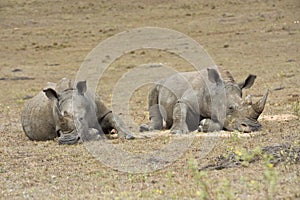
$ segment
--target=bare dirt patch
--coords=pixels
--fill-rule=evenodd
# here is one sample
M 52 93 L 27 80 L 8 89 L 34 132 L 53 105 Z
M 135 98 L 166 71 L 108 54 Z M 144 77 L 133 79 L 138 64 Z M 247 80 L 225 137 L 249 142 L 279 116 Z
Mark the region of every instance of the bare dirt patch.
M 300 26 L 299 22 L 300 4 L 298 0 L 276 1 L 241 1 L 237 0 L 223 1 L 132 1 L 70 1 L 13 0 L 0 2 L 0 87 L 0 199 L 41 199 L 45 198 L 60 199 L 195 199 L 227 199 L 231 197 L 235 199 L 296 199 L 300 197 L 299 187 L 300 183 L 299 164 L 283 162 L 272 168 L 266 158 L 247 166 L 199 172 L 199 167 L 210 163 L 217 157 L 227 152 L 239 152 L 281 144 L 298 145 L 300 125 L 299 117 L 300 73 L 299 61 L 300 41 Z M 217 138 L 210 147 L 203 137 L 195 137 L 190 147 L 177 161 L 160 170 L 149 173 L 132 174 L 117 171 L 97 161 L 86 149 L 83 145 L 59 146 L 56 141 L 37 142 L 31 141 L 24 135 L 20 122 L 20 113 L 25 101 L 35 95 L 49 82 L 55 82 L 64 77 L 74 79 L 78 69 L 88 53 L 100 42 L 116 33 L 144 26 L 155 26 L 173 29 L 191 37 L 201 44 L 212 57 L 216 63 L 230 70 L 237 80 L 242 80 L 250 73 L 258 76 L 254 86 L 244 93 L 259 98 L 267 87 L 271 92 L 261 121 L 263 125 L 262 134 L 255 137 L 245 138 L 239 137 Z M 151 50 L 141 50 L 128 53 L 110 65 L 109 69 L 104 73 L 99 84 L 98 91 L 106 105 L 111 106 L 111 96 L 114 85 L 123 74 L 140 64 L 149 63 L 164 63 L 179 71 L 189 71 L 193 69 L 187 62 L 177 56 L 163 51 Z M 128 151 L 141 153 L 154 151 L 161 148 L 172 140 L 171 136 L 125 141 L 117 139 L 110 141 Z M 130 104 L 130 112 L 137 124 L 145 123 L 147 119 L 147 88 L 142 88 L 133 94 Z M 204 153 L 205 148 L 210 150 L 208 154 Z

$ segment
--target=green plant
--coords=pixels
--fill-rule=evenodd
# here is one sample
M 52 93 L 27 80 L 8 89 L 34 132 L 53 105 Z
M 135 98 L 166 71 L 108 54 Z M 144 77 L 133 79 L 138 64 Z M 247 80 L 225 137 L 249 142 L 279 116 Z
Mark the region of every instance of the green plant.
M 233 133 L 231 138 L 233 142 L 238 142 L 240 140 L 239 136 L 239 132 L 235 130 Z
M 193 159 L 189 161 L 189 167 L 192 172 L 194 178 L 197 186 L 199 189 L 196 193 L 199 198 L 203 200 L 210 199 L 212 199 L 209 191 L 209 187 L 207 183 L 204 180 L 207 174 L 205 172 L 201 171 L 200 172 L 198 168 L 197 161 L 194 159 Z
M 228 179 L 224 178 L 223 178 L 221 182 L 221 184 L 220 189 L 219 187 L 217 192 L 216 196 L 217 194 L 217 199 L 219 200 L 223 199 L 230 200 L 234 199 L 234 194 L 233 194 L 231 182 Z
M 264 177 L 266 189 L 266 195 L 267 199 L 273 199 L 276 186 L 278 182 L 278 178 L 279 174 L 278 173 L 275 169 L 273 164 L 270 162 L 273 158 L 273 156 L 268 154 L 265 154 L 264 157 L 264 166 L 265 168 L 264 173 Z
M 256 159 L 260 156 L 262 155 L 262 151 L 260 147 L 258 147 L 254 148 L 250 153 L 247 149 L 244 148 L 240 150 L 236 149 L 235 151 L 236 157 L 236 161 L 241 161 L 241 165 L 244 166 L 248 166 L 249 164 L 250 163 Z

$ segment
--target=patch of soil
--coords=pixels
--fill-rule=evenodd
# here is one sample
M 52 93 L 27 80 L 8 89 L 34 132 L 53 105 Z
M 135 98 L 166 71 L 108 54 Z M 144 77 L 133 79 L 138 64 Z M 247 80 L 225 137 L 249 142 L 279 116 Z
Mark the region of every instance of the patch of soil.
M 164 1 L 160 0 L 148 1 L 87 0 L 83 1 L 70 0 L 58 1 L 30 0 L 0 1 L 0 79 L 0 132 L 0 199 L 89 199 L 199 199 L 203 192 L 201 185 L 207 185 L 206 191 L 211 199 L 226 198 L 231 194 L 233 199 L 273 199 L 296 199 L 300 197 L 299 188 L 294 186 L 300 185 L 299 163 L 288 166 L 286 161 L 291 157 L 282 157 L 280 152 L 292 152 L 297 155 L 298 150 L 289 146 L 299 137 L 300 124 L 299 119 L 291 115 L 299 116 L 300 72 L 299 60 L 300 44 L 300 26 L 299 22 L 300 0 L 287 0 L 257 1 L 253 0 L 179 1 Z M 58 145 L 57 140 L 41 142 L 31 141 L 25 136 L 20 123 L 20 114 L 26 100 L 35 95 L 49 82 L 58 82 L 63 76 L 74 80 L 79 69 L 88 54 L 99 44 L 115 34 L 136 28 L 151 26 L 171 29 L 187 35 L 200 44 L 210 55 L 216 64 L 223 66 L 232 73 L 236 81 L 243 81 L 248 74 L 258 75 L 252 88 L 243 91 L 244 95 L 252 95 L 254 101 L 258 100 L 267 88 L 270 92 L 261 121 L 263 128 L 256 137 L 194 137 L 190 145 L 176 161 L 168 164 L 165 168 L 148 173 L 133 173 L 115 170 L 94 158 L 83 144 L 73 145 Z M 115 86 L 123 76 L 141 64 L 152 63 L 162 63 L 168 65 L 175 71 L 191 71 L 195 68 L 181 57 L 164 50 L 142 49 L 126 53 L 112 63 L 100 77 L 97 92 L 108 106 L 116 111 L 112 99 Z M 193 159 L 197 165 L 214 162 L 218 156 L 233 153 L 232 149 L 253 149 L 260 146 L 261 150 L 274 156 L 274 163 L 281 163 L 274 168 L 280 175 L 273 193 L 268 191 L 269 187 L 263 177 L 264 168 L 261 162 L 253 162 L 249 168 L 238 167 L 221 170 L 210 170 L 199 180 L 199 175 L 190 164 Z M 161 134 L 157 136 L 129 141 L 116 139 L 108 141 L 114 146 L 130 153 L 158 152 L 172 141 L 173 136 Z M 129 107 L 129 114 L 137 125 L 148 123 L 147 93 L 150 85 L 136 88 L 130 98 Z M 231 154 L 227 159 L 219 158 L 220 165 L 235 164 L 238 155 Z M 174 153 L 180 151 L 182 147 L 179 143 Z M 122 158 L 122 154 L 109 159 Z M 122 113 L 115 112 L 123 119 Z M 108 49 L 103 53 L 111 54 Z M 277 147 L 271 144 L 282 144 Z M 117 43 L 113 48 L 119 48 Z

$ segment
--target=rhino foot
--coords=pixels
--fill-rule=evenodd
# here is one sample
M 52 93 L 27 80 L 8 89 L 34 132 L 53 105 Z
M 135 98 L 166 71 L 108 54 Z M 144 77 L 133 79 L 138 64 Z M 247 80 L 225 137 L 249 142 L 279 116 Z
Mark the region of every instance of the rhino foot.
M 127 134 L 125 137 L 125 139 L 130 140 L 135 139 L 135 136 L 131 135 L 132 134 Z
M 135 139 L 135 135 L 134 137 L 131 133 L 127 133 L 120 131 L 118 133 L 119 138 L 123 138 L 127 140 L 130 140 Z
M 214 120 L 208 119 L 204 119 L 200 121 L 200 124 L 198 128 L 198 132 L 209 132 L 218 131 L 222 129 L 221 125 L 219 123 L 212 121 Z
M 140 126 L 139 132 L 150 131 L 149 127 L 147 126 L 149 125 L 143 124 Z

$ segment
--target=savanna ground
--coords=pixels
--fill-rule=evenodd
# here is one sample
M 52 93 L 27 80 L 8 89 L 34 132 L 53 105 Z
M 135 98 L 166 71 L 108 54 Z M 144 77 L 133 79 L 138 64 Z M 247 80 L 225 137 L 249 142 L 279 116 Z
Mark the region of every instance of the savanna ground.
M 0 102 L 0 199 L 7 199 L 134 199 L 267 199 L 300 199 L 300 165 L 283 162 L 273 167 L 266 157 L 261 155 L 261 159 L 252 163 L 247 162 L 246 150 L 252 150 L 261 147 L 285 143 L 299 146 L 300 84 L 299 56 L 300 52 L 300 2 L 296 0 L 242 1 L 238 0 L 222 1 L 164 1 L 160 0 L 148 1 L 82 1 L 0 0 L 0 83 L 1 87 Z M 211 151 L 203 157 L 202 147 L 204 143 L 203 137 L 196 137 L 189 148 L 180 158 L 163 169 L 147 173 L 128 173 L 115 170 L 97 161 L 82 144 L 70 146 L 59 146 L 56 140 L 43 142 L 30 141 L 23 132 L 20 122 L 20 113 L 25 102 L 41 90 L 47 82 L 55 82 L 64 77 L 74 79 L 79 68 L 86 56 L 98 43 L 119 32 L 147 26 L 167 28 L 181 32 L 191 37 L 201 44 L 217 64 L 225 67 L 230 70 L 237 80 L 241 80 L 251 73 L 258 76 L 254 86 L 245 92 L 260 98 L 266 88 L 270 89 L 270 95 L 261 120 L 263 129 L 259 136 L 248 138 L 239 138 L 235 136 L 228 138 L 219 138 L 212 147 Z M 98 90 L 104 102 L 111 107 L 111 94 L 115 83 L 126 72 L 143 63 L 164 63 L 179 71 L 194 70 L 187 62 L 173 54 L 156 50 L 139 50 L 127 54 L 115 61 L 101 78 Z M 109 141 L 130 152 L 142 153 L 160 149 L 174 138 L 167 134 L 164 136 L 128 141 L 117 139 Z M 133 94 L 130 105 L 132 115 L 137 124 L 147 123 L 147 90 L 143 88 Z M 214 161 L 220 155 L 228 155 L 232 152 L 244 157 L 246 162 L 240 166 L 221 170 L 197 171 L 203 166 Z

